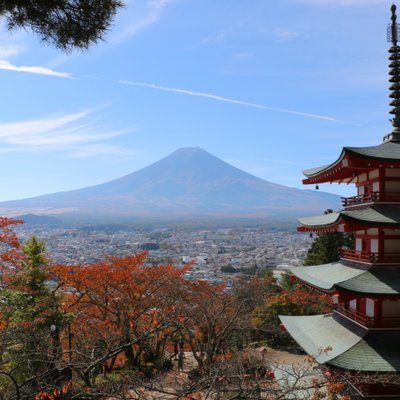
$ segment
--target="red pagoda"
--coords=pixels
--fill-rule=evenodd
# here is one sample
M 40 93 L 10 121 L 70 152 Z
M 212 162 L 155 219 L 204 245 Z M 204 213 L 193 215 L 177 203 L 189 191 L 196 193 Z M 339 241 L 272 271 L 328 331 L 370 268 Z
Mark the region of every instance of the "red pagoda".
M 342 248 L 340 261 L 329 264 L 294 268 L 292 272 L 295 278 L 304 285 L 331 296 L 335 307 L 332 314 L 315 316 L 281 317 L 282 322 L 289 333 L 307 353 L 314 355 L 319 363 L 337 372 L 344 372 L 360 398 L 381 399 L 395 398 L 400 399 L 400 165 L 400 48 L 398 44 L 399 26 L 396 21 L 396 6 L 392 5 L 392 22 L 388 28 L 388 37 L 392 44 L 389 51 L 391 92 L 392 132 L 384 137 L 380 145 L 369 147 L 344 147 L 338 159 L 331 164 L 305 171 L 304 184 L 339 183 L 356 184 L 357 196 L 342 199 L 343 210 L 320 216 L 299 219 L 301 232 L 352 232 L 354 236 L 354 248 Z M 326 348 L 332 349 L 328 352 L 320 351 Z

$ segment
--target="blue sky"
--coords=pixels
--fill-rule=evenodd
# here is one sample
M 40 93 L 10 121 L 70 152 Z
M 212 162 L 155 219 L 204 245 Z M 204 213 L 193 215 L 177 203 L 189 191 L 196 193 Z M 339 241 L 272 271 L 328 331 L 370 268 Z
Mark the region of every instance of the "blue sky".
M 103 41 L 84 52 L 78 51 L 66 54 L 43 43 L 32 33 L 21 30 L 9 34 L 2 26 L 0 38 L 0 85 L 1 89 L 0 136 L 1 201 L 85 187 L 111 180 L 143 168 L 181 147 L 199 146 L 220 158 L 263 179 L 293 187 L 301 187 L 302 170 L 335 161 L 343 145 L 352 146 L 376 145 L 389 130 L 386 26 L 390 19 L 390 0 L 130 0 L 119 13 L 112 28 Z M 354 192 L 354 188 L 325 184 L 320 189 L 347 195 Z

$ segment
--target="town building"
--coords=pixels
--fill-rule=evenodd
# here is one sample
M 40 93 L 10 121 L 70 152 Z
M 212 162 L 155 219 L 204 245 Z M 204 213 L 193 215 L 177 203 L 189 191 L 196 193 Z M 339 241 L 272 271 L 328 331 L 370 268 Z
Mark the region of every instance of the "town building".
M 357 189 L 357 195 L 342 200 L 343 210 L 315 217 L 301 218 L 298 230 L 302 232 L 351 232 L 354 236 L 354 248 L 342 248 L 340 261 L 329 264 L 294 268 L 292 272 L 296 280 L 314 290 L 333 297 L 334 311 L 328 315 L 292 317 L 282 316 L 281 320 L 285 328 L 304 350 L 315 357 L 318 362 L 333 373 L 343 376 L 361 398 L 377 399 L 400 398 L 400 202 L 400 47 L 398 43 L 399 27 L 396 20 L 396 6 L 392 5 L 392 21 L 388 28 L 388 37 L 392 44 L 389 50 L 391 93 L 392 132 L 384 137 L 382 144 L 370 147 L 344 147 L 338 159 L 331 164 L 305 171 L 303 183 L 317 185 L 327 182 L 354 184 Z

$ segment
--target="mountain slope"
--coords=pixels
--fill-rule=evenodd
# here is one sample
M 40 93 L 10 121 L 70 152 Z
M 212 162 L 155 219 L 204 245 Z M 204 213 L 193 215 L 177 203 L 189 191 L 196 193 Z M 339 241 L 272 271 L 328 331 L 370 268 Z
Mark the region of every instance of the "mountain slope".
M 188 216 L 192 215 L 205 216 L 254 217 L 265 217 L 282 214 L 291 215 L 300 215 L 320 212 L 327 208 L 339 208 L 339 197 L 331 194 L 292 188 L 269 182 L 253 176 L 221 160 L 200 148 L 182 148 L 157 162 L 136 172 L 106 183 L 77 190 L 46 195 L 28 199 L 0 203 L 0 211 L 15 209 L 44 214 L 56 214 L 90 216 L 101 215 L 134 217 L 159 216 Z

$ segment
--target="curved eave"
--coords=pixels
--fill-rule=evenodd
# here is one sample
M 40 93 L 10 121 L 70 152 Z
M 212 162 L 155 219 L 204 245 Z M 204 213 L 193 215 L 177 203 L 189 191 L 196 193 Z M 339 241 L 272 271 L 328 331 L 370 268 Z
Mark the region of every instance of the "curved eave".
M 335 283 L 335 288 L 358 293 L 378 295 L 399 296 L 400 294 L 400 268 L 391 266 L 384 267 L 380 266 L 371 268 L 352 278 Z
M 370 331 L 365 337 L 352 347 L 343 353 L 327 362 L 327 364 L 343 369 L 370 372 L 400 372 L 400 352 L 399 348 L 396 344 L 400 342 L 400 331 L 388 331 L 384 332 Z
M 391 163 L 398 163 L 392 166 L 398 167 L 400 163 L 400 142 L 396 141 L 391 141 L 383 143 L 376 146 L 362 147 L 345 147 L 344 149 L 347 154 L 352 155 L 373 161 L 376 160 L 380 162 Z
M 336 231 L 345 232 L 370 228 L 383 226 L 392 227 L 400 227 L 400 206 L 388 205 L 377 205 L 375 206 L 367 207 L 360 209 L 345 211 L 338 213 L 332 213 L 319 216 L 299 218 L 298 221 L 300 222 L 301 226 L 296 229 L 300 232 L 323 232 Z
M 299 218 L 298 221 L 302 225 L 296 229 L 301 232 L 314 231 L 319 231 L 317 230 L 326 231 L 336 231 L 339 224 L 341 223 L 342 219 L 341 213 L 331 213 L 318 216 Z
M 326 315 L 308 316 L 279 316 L 279 317 L 285 328 L 297 343 L 309 354 L 316 358 L 316 361 L 322 364 L 326 363 L 342 354 L 350 349 L 360 341 L 367 332 L 354 324 L 347 323 L 348 326 L 337 322 L 337 317 L 330 314 Z M 326 349 L 332 349 L 328 351 L 323 351 Z
M 354 172 L 358 169 L 368 169 L 380 167 L 396 168 L 400 168 L 400 142 L 394 142 L 392 141 L 369 147 L 344 147 L 338 159 L 331 164 L 306 170 L 303 172 L 306 177 L 303 181 L 304 184 L 315 184 L 329 182 L 350 183 L 356 179 Z
M 307 177 L 303 181 L 304 184 L 311 184 L 327 182 L 332 181 L 337 178 L 333 178 L 338 175 L 345 167 L 343 164 L 343 161 L 345 154 L 344 148 L 339 157 L 336 161 L 331 164 L 313 168 L 303 171 L 303 174 Z
M 342 262 L 336 262 L 334 263 L 303 267 L 296 267 L 291 269 L 291 273 L 299 280 L 307 285 L 327 293 L 333 292 L 336 289 L 335 286 L 348 280 L 356 279 L 359 276 L 365 273 L 365 268 L 363 269 L 354 268 L 341 263 Z
M 357 224 L 367 224 L 370 226 L 392 226 L 394 227 L 400 225 L 400 206 L 388 205 L 375 205 L 377 206 L 367 207 L 360 209 L 345 211 L 341 212 L 343 219 L 349 222 L 353 222 Z
M 280 316 L 281 321 L 291 336 L 307 353 L 315 357 L 316 361 L 321 364 L 326 364 L 343 369 L 370 372 L 400 372 L 400 350 L 396 344 L 400 342 L 400 331 L 369 331 L 335 314 L 324 315 L 292 317 L 286 316 Z

